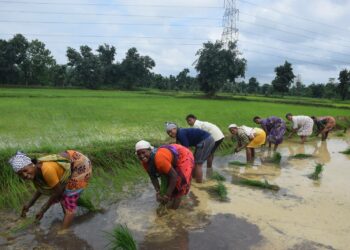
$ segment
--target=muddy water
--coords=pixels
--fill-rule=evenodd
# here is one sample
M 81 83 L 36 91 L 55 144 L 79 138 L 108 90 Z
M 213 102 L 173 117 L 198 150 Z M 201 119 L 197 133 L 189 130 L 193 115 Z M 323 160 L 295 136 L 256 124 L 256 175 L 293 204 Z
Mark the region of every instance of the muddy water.
M 339 153 L 350 145 L 350 139 L 333 137 L 325 142 L 313 140 L 301 146 L 297 141 L 283 143 L 279 151 L 282 155 L 282 160 L 279 166 L 268 163 L 269 151 L 258 152 L 256 161 L 252 167 L 235 167 L 228 163 L 234 160 L 244 161 L 244 153 L 215 158 L 214 169 L 227 177 L 225 184 L 228 190 L 229 202 L 220 202 L 208 191 L 216 182 L 209 180 L 202 184 L 193 183 L 190 195 L 184 199 L 181 207 L 176 211 L 169 211 L 159 218 L 156 213 L 157 206 L 151 185 L 145 184 L 137 188 L 137 194 L 110 206 L 104 213 L 88 214 L 82 213 L 76 220 L 68 234 L 58 234 L 59 223 L 63 216 L 58 206 L 49 210 L 40 225 L 33 226 L 12 236 L 0 234 L 0 249 L 26 249 L 35 247 L 39 249 L 104 249 L 108 243 L 106 232 L 110 232 L 117 224 L 126 224 L 135 236 L 140 249 L 349 249 L 350 239 L 350 181 L 350 157 Z M 262 180 L 266 179 L 270 183 L 279 185 L 281 189 L 277 192 L 238 185 L 233 180 L 238 177 Z M 307 176 L 313 171 L 316 163 L 325 164 L 320 181 L 310 180 Z M 301 160 L 289 157 L 298 153 L 311 154 L 315 157 Z M 8 226 L 16 222 L 16 217 L 7 217 Z M 207 171 L 206 175 L 210 175 L 212 171 Z

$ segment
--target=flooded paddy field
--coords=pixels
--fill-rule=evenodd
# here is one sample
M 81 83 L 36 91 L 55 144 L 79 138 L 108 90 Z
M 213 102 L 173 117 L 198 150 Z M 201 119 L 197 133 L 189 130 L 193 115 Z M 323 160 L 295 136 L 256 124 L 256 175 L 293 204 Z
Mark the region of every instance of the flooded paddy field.
M 265 149 L 259 151 L 253 166 L 235 166 L 229 163 L 235 161 L 245 162 L 244 152 L 215 158 L 214 169 L 205 171 L 207 178 L 202 185 L 193 182 L 190 193 L 177 211 L 167 211 L 163 216 L 158 216 L 154 190 L 149 183 L 139 184 L 134 193 L 121 201 L 104 206 L 104 211 L 100 213 L 86 213 L 82 210 L 70 230 L 62 234 L 58 231 L 63 214 L 57 204 L 47 212 L 39 225 L 33 225 L 23 230 L 13 231 L 18 221 L 18 215 L 13 213 L 0 213 L 1 222 L 0 229 L 0 249 L 108 249 L 108 241 L 106 234 L 119 224 L 127 225 L 137 242 L 139 249 L 349 249 L 350 241 L 350 156 L 339 153 L 350 146 L 350 136 L 340 138 L 334 137 L 324 142 L 314 139 L 302 146 L 296 139 L 291 142 L 284 142 L 278 150 L 282 156 L 281 162 L 277 164 L 268 163 L 272 153 Z M 226 177 L 224 184 L 228 191 L 228 201 L 221 202 L 209 191 L 217 183 L 209 178 L 214 170 Z M 236 182 L 237 177 L 255 180 L 265 180 L 280 187 L 278 191 L 263 189 L 242 185 Z M 313 172 L 317 162 L 325 165 L 319 181 L 312 180 L 307 176 Z M 310 154 L 314 157 L 303 159 L 297 159 L 290 157 L 296 154 Z

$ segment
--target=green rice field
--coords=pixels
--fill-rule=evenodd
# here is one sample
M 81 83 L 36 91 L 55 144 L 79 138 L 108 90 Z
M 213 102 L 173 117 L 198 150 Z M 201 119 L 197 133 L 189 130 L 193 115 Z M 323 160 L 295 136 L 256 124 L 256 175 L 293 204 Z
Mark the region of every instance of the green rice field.
M 164 130 L 164 122 L 171 121 L 178 123 L 181 127 L 187 127 L 185 116 L 190 113 L 194 114 L 201 120 L 209 121 L 218 125 L 228 137 L 227 126 L 231 123 L 244 124 L 250 126 L 254 126 L 252 118 L 257 115 L 264 117 L 272 115 L 284 117 L 287 112 L 291 112 L 295 114 L 345 116 L 349 115 L 350 103 L 336 103 L 314 99 L 309 101 L 304 99 L 305 105 L 285 103 L 298 101 L 287 97 L 279 103 L 280 98 L 250 97 L 235 97 L 223 95 L 216 99 L 206 99 L 197 93 L 177 93 L 153 91 L 122 92 L 118 91 L 67 90 L 54 89 L 18 89 L 2 88 L 0 92 L 0 169 L 0 207 L 13 207 L 18 208 L 23 200 L 29 196 L 28 185 L 18 179 L 14 174 L 7 163 L 8 158 L 18 149 L 31 154 L 57 152 L 67 149 L 76 149 L 88 155 L 93 160 L 95 177 L 105 175 L 104 171 L 118 173 L 119 178 L 110 180 L 117 191 L 128 181 L 133 181 L 136 176 L 142 176 L 142 171 L 133 170 L 137 160 L 134 154 L 134 143 L 141 139 L 149 140 L 154 143 L 158 143 L 170 140 Z M 93 178 L 91 187 L 107 188 L 106 180 L 103 186 L 98 178 Z M 103 199 L 103 197 L 88 197 L 94 199 Z M 329 106 L 320 106 L 324 102 Z

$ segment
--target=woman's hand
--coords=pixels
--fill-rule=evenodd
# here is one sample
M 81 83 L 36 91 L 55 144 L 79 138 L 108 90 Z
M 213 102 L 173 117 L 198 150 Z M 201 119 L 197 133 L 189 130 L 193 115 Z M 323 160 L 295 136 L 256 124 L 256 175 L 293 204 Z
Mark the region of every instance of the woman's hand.
M 159 202 L 163 201 L 162 200 L 159 190 L 156 194 L 156 200 Z
M 162 195 L 164 196 L 161 196 L 161 202 L 162 204 L 166 204 L 170 201 L 170 197 L 166 195 Z
M 26 214 L 29 210 L 29 206 L 28 205 L 24 205 L 22 209 L 21 216 L 23 218 L 27 217 L 26 216 Z

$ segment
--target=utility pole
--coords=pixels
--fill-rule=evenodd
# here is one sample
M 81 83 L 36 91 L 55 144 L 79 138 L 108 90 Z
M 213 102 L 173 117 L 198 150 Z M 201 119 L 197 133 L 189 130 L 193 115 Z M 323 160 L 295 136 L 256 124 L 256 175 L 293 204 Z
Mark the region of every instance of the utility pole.
M 223 28 L 222 36 L 221 40 L 226 48 L 228 47 L 229 42 L 237 42 L 238 40 L 238 31 L 237 24 L 239 16 L 239 10 L 237 9 L 236 0 L 224 0 L 224 6 L 225 10 L 223 18 L 223 24 L 222 22 Z

